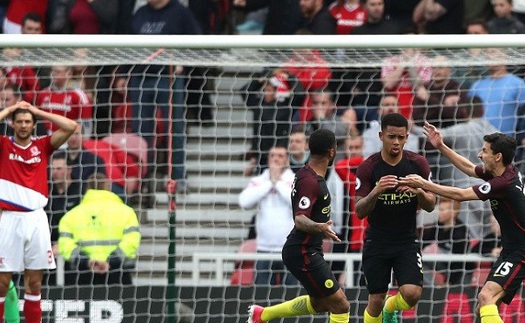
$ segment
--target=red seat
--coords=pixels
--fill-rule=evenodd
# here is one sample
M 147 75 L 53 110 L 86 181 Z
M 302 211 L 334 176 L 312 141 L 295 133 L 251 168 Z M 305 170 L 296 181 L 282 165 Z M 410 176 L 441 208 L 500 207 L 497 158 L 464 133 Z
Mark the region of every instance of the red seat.
M 516 295 L 513 299 L 509 305 L 502 303 L 500 306 L 500 315 L 504 322 L 509 323 L 513 322 L 520 323 L 525 323 L 525 311 L 523 305 L 523 301 L 520 295 Z
M 480 287 L 483 286 L 491 270 L 492 264 L 491 262 L 481 262 L 477 264 L 477 269 L 476 267 L 473 271 L 471 283 L 472 286 L 476 286 Z
M 455 323 L 458 319 L 463 323 L 473 323 L 473 314 L 470 307 L 470 303 L 467 294 L 463 293 L 448 293 L 446 302 L 445 306 L 441 320 L 441 323 Z
M 131 133 L 112 133 L 102 139 L 112 145 L 120 147 L 127 155 L 131 155 L 135 160 L 138 165 L 140 165 L 141 171 L 141 177 L 144 177 L 147 173 L 147 159 L 148 147 L 147 143 L 145 139 L 135 134 Z
M 243 260 L 235 262 L 235 269 L 230 278 L 230 285 L 242 285 L 246 286 L 248 285 L 252 285 L 254 281 L 254 272 L 255 262 L 252 260 Z M 243 242 L 238 248 L 237 253 L 256 253 L 256 239 L 251 239 Z
M 120 185 L 125 188 L 128 193 L 138 190 L 138 181 L 140 174 L 140 169 L 137 163 L 135 162 L 118 146 L 113 145 L 103 140 L 97 140 L 93 139 L 91 140 L 83 140 L 83 148 L 100 157 L 104 160 L 106 171 L 106 175 L 111 181 Z

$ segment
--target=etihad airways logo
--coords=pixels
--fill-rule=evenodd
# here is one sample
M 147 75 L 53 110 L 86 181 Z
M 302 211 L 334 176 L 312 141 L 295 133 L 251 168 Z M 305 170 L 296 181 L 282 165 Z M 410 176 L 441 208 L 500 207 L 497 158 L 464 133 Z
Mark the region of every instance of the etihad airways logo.
M 40 156 L 36 156 L 26 160 L 22 157 L 16 154 L 12 153 L 9 154 L 9 159 L 27 164 L 34 164 L 42 162 Z
M 378 200 L 382 201 L 384 205 L 394 205 L 410 203 L 413 200 L 411 199 L 416 197 L 416 193 L 404 192 L 402 193 L 384 193 L 379 195 Z

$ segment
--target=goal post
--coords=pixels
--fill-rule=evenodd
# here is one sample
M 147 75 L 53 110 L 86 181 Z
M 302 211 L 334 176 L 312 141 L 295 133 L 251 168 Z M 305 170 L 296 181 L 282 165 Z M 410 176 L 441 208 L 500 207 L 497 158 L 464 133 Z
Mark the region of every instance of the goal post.
M 20 85 L 27 80 L 8 74 L 13 68 L 28 67 L 33 68 L 42 88 L 22 88 L 25 96 L 36 97 L 54 82 L 51 71 L 54 66 L 68 66 L 74 69 L 68 85 L 86 93 L 93 108 L 93 130 L 83 138 L 92 142 L 92 151 L 104 160 L 108 177 L 120 188 L 115 190 L 137 212 L 142 239 L 137 252 L 136 265 L 131 271 L 132 284 L 72 285 L 68 278 L 75 270 L 64 267 L 65 277 L 44 281 L 44 319 L 50 322 L 72 321 L 79 322 L 239 322 L 247 319 L 247 306 L 254 302 L 264 305 L 273 304 L 305 292 L 298 286 L 254 285 L 251 281 L 242 279 L 243 274 L 253 275 L 253 262 L 258 259 L 276 260 L 280 257 L 247 251 L 240 255 L 239 248 L 247 241 L 256 209 L 242 209 L 238 203 L 238 196 L 251 177 L 244 174 L 250 165 L 250 156 L 261 156 L 261 142 L 268 139 L 277 142 L 277 135 L 264 132 L 270 126 L 282 123 L 289 126 L 284 135 L 286 143 L 292 126 L 301 122 L 300 111 L 312 111 L 307 98 L 317 90 L 332 92 L 338 111 L 354 108 L 356 128 L 361 135 L 377 120 L 378 103 L 385 93 L 396 94 L 385 90 L 380 75 L 387 64 L 399 64 L 411 69 L 423 68 L 429 70 L 425 84 L 431 81 L 434 67 L 450 68 L 450 77 L 459 84 L 461 96 L 468 97 L 472 85 L 489 74 L 488 66 L 503 65 L 521 81 L 525 73 L 525 38 L 518 35 L 381 35 L 358 36 L 176 35 L 171 36 L 113 35 L 3 35 L 0 39 L 2 64 L 7 81 Z M 403 314 L 403 322 L 441 322 L 443 318 L 473 322 L 475 318 L 476 294 L 494 258 L 485 251 L 497 242 L 488 238 L 491 231 L 490 210 L 485 204 L 462 204 L 459 213 L 470 235 L 462 240 L 466 252 L 447 257 L 443 250 L 456 239 L 430 241 L 423 252 L 426 273 L 423 298 L 415 310 Z M 347 263 L 340 273 L 346 280 L 346 292 L 351 304 L 351 322 L 361 319 L 368 295 L 360 273 L 360 254 L 357 248 L 351 253 L 332 253 L 326 258 Z M 285 120 L 262 119 L 262 85 L 283 70 L 296 77 L 296 87 L 285 81 L 273 87 L 285 102 L 301 97 L 297 106 L 286 105 L 296 113 Z M 449 185 L 466 185 L 439 156 L 427 154 L 436 181 Z M 524 292 L 521 288 L 513 304 L 499 308 L 506 323 L 525 316 Z M 432 123 L 459 124 L 472 117 L 472 112 L 460 114 L 470 101 L 454 101 L 455 111 L 444 118 L 432 116 Z M 519 126 L 523 113 L 520 96 L 490 103 L 485 108 L 508 103 L 516 106 L 513 136 L 524 137 Z M 362 225 L 353 225 L 347 204 L 335 216 L 341 219 L 341 227 L 350 233 L 364 230 Z M 439 216 L 437 212 L 419 214 L 418 228 L 434 227 Z M 401 62 L 392 60 L 406 49 L 416 49 L 422 59 Z M 443 103 L 426 103 L 421 105 L 413 104 L 411 110 L 434 108 L 442 109 Z M 345 158 L 344 143 L 347 136 L 338 136 L 340 160 Z M 467 146 L 455 148 L 466 156 L 478 147 Z M 482 242 L 486 242 L 484 252 L 473 251 L 473 247 Z M 326 322 L 326 316 L 319 315 L 308 322 Z M 491 114 L 503 124 L 510 116 Z M 129 133 L 145 140 L 133 143 Z M 66 210 L 54 210 L 49 216 L 58 216 Z M 426 146 L 418 143 L 417 148 L 424 155 Z M 404 81 L 417 83 L 410 74 Z M 460 276 L 459 280 L 449 282 L 450 276 Z M 109 174 L 108 166 L 121 175 Z M 469 134 L 458 132 L 455 136 L 463 138 Z M 63 102 L 65 109 L 75 108 Z M 297 318 L 285 322 L 303 322 Z M 320 66 L 328 73 L 319 73 Z

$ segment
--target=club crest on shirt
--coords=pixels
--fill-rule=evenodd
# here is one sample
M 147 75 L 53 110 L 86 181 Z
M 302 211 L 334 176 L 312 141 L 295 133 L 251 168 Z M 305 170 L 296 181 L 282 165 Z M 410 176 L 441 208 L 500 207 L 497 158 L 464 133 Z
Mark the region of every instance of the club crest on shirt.
M 33 157 L 41 154 L 41 153 L 38 148 L 37 146 L 33 146 L 32 148 L 31 146 L 30 153 L 31 151 L 31 156 L 33 156 Z

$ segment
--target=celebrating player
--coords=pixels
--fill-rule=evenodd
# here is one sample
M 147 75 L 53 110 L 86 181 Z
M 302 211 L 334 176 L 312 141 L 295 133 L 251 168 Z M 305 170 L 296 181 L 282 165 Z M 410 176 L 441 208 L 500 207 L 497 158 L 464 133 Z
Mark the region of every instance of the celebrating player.
M 48 176 L 47 170 L 48 160 L 54 150 L 62 145 L 73 132 L 77 126 L 76 122 L 65 117 L 43 111 L 23 101 L 0 111 L 0 120 L 11 115 L 14 129 L 14 137 L 0 136 L 0 205 L 1 212 L 0 221 L 0 318 L 4 315 L 5 300 L 13 272 L 24 271 L 25 300 L 23 312 L 27 323 L 41 323 L 42 313 L 40 304 L 43 270 L 56 268 L 55 262 L 51 246 L 49 226 L 47 216 L 43 209 L 48 200 Z M 36 138 L 32 136 L 38 117 L 53 123 L 58 126 L 58 130 L 51 135 Z
M 400 179 L 400 184 L 416 188 L 422 188 L 448 198 L 460 201 L 477 200 L 485 200 L 489 199 L 492 210 L 501 228 L 501 243 L 503 248 L 478 296 L 479 313 L 482 323 L 496 323 L 503 322 L 498 311 L 498 307 L 501 302 L 509 304 L 525 278 L 525 212 L 525 180 L 520 172 L 512 163 L 517 145 L 514 139 L 501 133 L 494 133 L 483 136 L 484 142 L 482 149 L 478 155 L 483 164 L 477 166 L 444 144 L 442 134 L 432 125 L 425 123 L 425 133 L 431 143 L 459 169 L 467 175 L 480 178 L 487 182 L 467 188 L 459 188 L 435 184 L 425 180 L 414 174 Z
M 292 190 L 292 204 L 295 225 L 288 237 L 282 252 L 282 256 L 285 266 L 302 284 L 309 294 L 274 306 L 266 307 L 255 305 L 250 306 L 248 323 L 261 323 L 279 318 L 304 315 L 330 311 L 330 323 L 348 323 L 350 305 L 344 293 L 331 270 L 329 265 L 324 259 L 322 250 L 323 238 L 327 237 L 336 241 L 340 241 L 336 234 L 331 227 L 333 222 L 330 218 L 331 198 L 326 183 L 325 178 L 328 166 L 332 165 L 336 152 L 336 143 L 334 133 L 325 129 L 321 129 L 312 133 L 309 140 L 310 158 L 307 164 L 297 172 Z
M 364 316 L 364 323 L 397 322 L 396 311 L 409 309 L 415 306 L 421 297 L 423 280 L 420 246 L 416 235 L 416 216 L 418 207 L 430 212 L 435 208 L 436 196 L 419 188 L 404 188 L 404 192 L 398 192 L 399 178 L 414 173 L 430 179 L 431 175 L 428 162 L 420 154 L 403 150 L 408 138 L 408 121 L 402 114 L 392 113 L 382 117 L 379 137 L 382 142 L 382 150 L 366 159 L 357 169 L 356 192 L 356 212 L 360 220 L 368 216 L 368 221 L 363 250 L 362 262 L 367 288 L 369 292 L 368 303 Z M 392 268 L 400 289 L 396 295 L 385 300 L 391 278 Z

